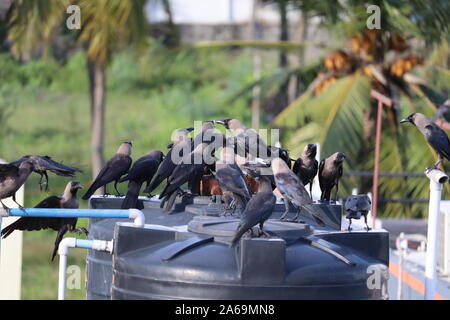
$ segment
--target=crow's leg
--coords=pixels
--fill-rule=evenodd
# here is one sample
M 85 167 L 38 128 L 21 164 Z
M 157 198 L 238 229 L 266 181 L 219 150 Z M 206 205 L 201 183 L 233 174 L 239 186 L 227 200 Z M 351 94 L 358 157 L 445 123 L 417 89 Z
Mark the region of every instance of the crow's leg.
M 20 210 L 25 211 L 24 207 L 17 202 L 16 200 L 16 196 L 15 193 L 12 197 L 12 200 L 18 205 L 19 209 L 22 209 Z
M 339 181 L 337 181 L 336 184 L 335 199 L 335 204 L 337 201 L 337 197 L 339 186 Z
M 312 191 L 313 184 L 313 180 L 311 180 L 309 184 L 310 194 L 311 200 L 313 200 Z
M 104 192 L 103 197 L 106 197 L 110 195 L 107 191 L 107 184 L 105 184 L 104 187 Z
M 299 207 L 297 210 L 296 215 L 290 220 L 295 221 L 298 219 L 298 218 L 302 209 L 302 207 Z
M 264 223 L 264 222 L 265 221 L 259 223 L 259 236 L 265 235 L 266 237 L 270 238 L 271 236 L 270 234 L 265 231 L 263 227 Z
M 367 231 L 371 230 L 372 229 L 368 226 L 367 221 L 367 215 L 364 215 L 364 218 L 366 226 Z
M 4 210 L 9 210 L 9 209 L 0 199 L 0 202 Z
M 45 191 L 48 191 L 49 187 L 48 178 L 47 172 L 45 170 L 43 174 L 45 178 Z
M 115 190 L 116 192 L 116 196 L 120 197 L 121 196 L 123 195 L 121 194 L 120 193 L 117 188 L 118 180 L 115 180 L 114 185 Z
M 426 168 L 427 171 L 430 171 L 435 169 L 439 169 L 439 165 L 443 162 L 443 160 L 440 154 L 438 154 L 438 159 L 433 165 Z
M 80 235 L 83 233 L 87 236 L 89 235 L 89 231 L 85 228 L 83 227 L 78 228 L 74 229 L 74 231 L 72 231 Z
M 281 217 L 280 220 L 284 220 L 286 216 L 289 212 L 289 201 L 286 196 L 283 195 L 283 198 L 285 206 L 285 211 Z
M 352 222 L 352 218 L 349 218 L 349 225 L 347 231 L 351 231 L 352 230 L 351 226 Z

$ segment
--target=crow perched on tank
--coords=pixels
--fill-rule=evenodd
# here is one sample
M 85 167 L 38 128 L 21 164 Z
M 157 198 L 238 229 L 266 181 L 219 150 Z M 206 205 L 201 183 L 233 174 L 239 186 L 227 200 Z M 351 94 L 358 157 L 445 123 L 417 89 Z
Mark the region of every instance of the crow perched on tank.
M 194 177 L 199 175 L 203 175 L 205 166 L 206 165 L 203 158 L 203 154 L 204 150 L 208 147 L 208 143 L 201 143 L 190 153 L 184 156 L 182 161 L 177 165 L 170 176 L 168 177 L 166 186 L 159 196 L 159 200 L 164 198 L 164 202 L 167 203 L 164 207 L 164 211 L 170 211 L 177 195 L 180 191 L 180 187 Z
M 175 151 L 179 150 L 179 156 L 182 157 L 183 155 L 183 151 L 186 149 L 185 146 L 190 146 L 189 149 L 191 148 L 193 141 L 188 135 L 195 128 L 184 128 L 176 131 L 172 143 L 168 146 L 170 149 L 159 167 L 150 184 L 145 188 L 144 192 L 149 194 L 161 184 L 165 180 L 171 175 L 173 171 L 176 166 L 172 158 L 172 153 L 175 147 Z
M 42 217 L 22 217 L 2 230 L 2 237 L 5 238 L 9 236 L 13 231 L 17 230 L 30 231 L 46 229 L 52 229 L 58 232 L 55 242 L 52 257 L 52 261 L 54 260 L 60 243 L 63 237 L 66 232 L 75 232 L 79 233 L 84 232 L 87 236 L 88 232 L 85 228 L 76 228 L 77 218 Z M 55 208 L 76 209 L 78 208 L 77 191 L 83 187 L 78 181 L 70 181 L 61 196 L 51 196 L 43 200 L 34 207 L 37 208 Z
M 343 163 L 345 159 L 345 154 L 341 152 L 337 152 L 329 157 L 322 160 L 319 165 L 319 181 L 321 192 L 321 201 L 330 201 L 331 197 L 331 190 L 336 186 L 335 196 L 336 200 L 339 186 L 339 181 L 342 176 L 343 172 Z
M 318 171 L 318 162 L 315 158 L 317 153 L 317 146 L 314 144 L 307 144 L 304 149 L 300 157 L 294 162 L 293 171 L 300 179 L 305 187 L 309 183 L 310 195 L 312 199 L 312 191 L 313 181 Z
M 351 225 L 353 219 L 360 219 L 361 215 L 364 216 L 367 231 L 371 230 L 370 229 L 367 223 L 367 217 L 368 213 L 371 209 L 371 201 L 369 197 L 365 194 L 361 195 L 353 195 L 347 198 L 345 205 L 345 209 L 347 213 L 346 218 L 349 219 L 349 223 L 348 230 L 352 230 Z
M 424 115 L 420 113 L 411 113 L 408 117 L 401 120 L 400 123 L 404 123 L 409 122 L 416 126 L 419 130 L 424 136 L 429 145 L 435 150 L 438 156 L 438 161 L 431 166 L 427 168 L 427 170 L 434 169 L 438 168 L 439 164 L 441 164 L 445 158 L 450 161 L 450 141 L 445 131 L 432 121 Z
M 252 196 L 242 214 L 242 217 L 236 232 L 231 241 L 231 247 L 235 247 L 244 234 L 258 224 L 259 224 L 259 235 L 265 233 L 264 228 L 264 223 L 271 215 L 276 203 L 276 198 L 272 190 L 272 184 L 269 176 L 261 175 L 258 171 L 254 171 L 255 167 L 246 168 L 253 178 L 257 179 L 259 183 L 259 189 L 257 193 Z
M 129 171 L 127 175 L 123 177 L 119 180 L 119 183 L 129 181 L 128 186 L 128 190 L 124 200 L 123 200 L 121 208 L 124 209 L 137 208 L 138 198 L 142 184 L 146 181 L 147 187 L 157 170 L 160 163 L 163 160 L 164 156 L 162 152 L 158 150 L 153 150 L 148 153 L 135 161 L 132 167 Z
M 233 149 L 229 147 L 224 147 L 221 152 L 220 159 L 216 163 L 216 171 L 215 176 L 219 185 L 223 192 L 229 192 L 233 200 L 233 211 L 235 210 L 238 204 L 240 204 L 241 209 L 244 210 L 248 202 L 251 197 L 249 189 L 246 183 L 244 174 L 236 163 Z
M 118 195 L 120 195 L 117 189 L 117 185 L 121 177 L 128 172 L 132 162 L 132 158 L 130 157 L 132 148 L 132 142 L 123 142 L 120 146 L 116 154 L 107 162 L 99 173 L 95 180 L 84 195 L 82 199 L 87 200 L 91 197 L 98 188 L 105 186 L 105 190 L 104 194 L 107 195 L 106 185 L 114 180 L 114 187 Z
M 311 204 L 312 201 L 307 191 L 298 176 L 290 170 L 285 162 L 281 158 L 276 158 L 271 162 L 271 167 L 273 172 L 276 185 L 283 197 L 286 209 L 280 220 L 284 220 L 289 211 L 289 202 L 291 202 L 298 210 L 293 220 L 297 219 L 301 210 L 305 209 L 309 214 L 320 226 L 324 226 L 325 224 L 320 216 L 314 211 L 305 205 Z

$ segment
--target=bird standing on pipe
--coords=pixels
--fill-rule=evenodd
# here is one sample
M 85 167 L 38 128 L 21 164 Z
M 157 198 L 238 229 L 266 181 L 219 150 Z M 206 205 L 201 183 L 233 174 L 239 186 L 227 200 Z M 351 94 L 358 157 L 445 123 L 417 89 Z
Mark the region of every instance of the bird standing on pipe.
M 148 153 L 137 160 L 129 171 L 128 174 L 119 180 L 119 183 L 129 181 L 128 186 L 128 190 L 125 198 L 122 203 L 121 209 L 137 208 L 138 198 L 142 185 L 145 181 L 148 185 L 156 172 L 161 161 L 163 160 L 164 156 L 162 152 L 158 150 L 153 150 Z
M 448 137 L 444 130 L 424 115 L 420 113 L 411 113 L 408 117 L 401 120 L 400 123 L 410 123 L 417 127 L 424 136 L 429 145 L 435 150 L 438 156 L 438 161 L 426 169 L 429 171 L 433 169 L 437 169 L 440 164 L 442 163 L 444 158 L 450 161 L 450 142 Z
M 105 190 L 104 194 L 107 195 L 106 185 L 109 183 L 114 181 L 114 187 L 116 191 L 118 196 L 121 196 L 117 189 L 117 185 L 121 177 L 128 172 L 132 162 L 132 158 L 130 157 L 132 149 L 132 142 L 123 142 L 120 146 L 116 154 L 107 162 L 99 173 L 95 180 L 81 199 L 87 200 L 91 197 L 98 188 L 105 186 Z
M 345 154 L 341 152 L 337 152 L 327 158 L 322 160 L 319 165 L 319 183 L 321 191 L 321 201 L 330 201 L 331 197 L 331 192 L 334 187 L 336 188 L 335 195 L 335 200 L 337 199 L 337 195 L 339 187 L 339 181 L 343 174 L 343 163 L 345 159 Z
M 54 260 L 60 243 L 65 233 L 69 231 L 70 232 L 85 233 L 87 236 L 88 232 L 85 228 L 76 228 L 77 218 L 40 217 L 22 217 L 2 230 L 2 237 L 5 238 L 9 236 L 13 231 L 17 230 L 30 231 L 46 229 L 50 228 L 58 232 L 55 242 L 52 257 L 52 261 Z M 34 207 L 36 208 L 55 208 L 78 209 L 77 192 L 83 186 L 77 181 L 70 181 L 66 186 L 62 196 L 51 196 L 43 200 Z

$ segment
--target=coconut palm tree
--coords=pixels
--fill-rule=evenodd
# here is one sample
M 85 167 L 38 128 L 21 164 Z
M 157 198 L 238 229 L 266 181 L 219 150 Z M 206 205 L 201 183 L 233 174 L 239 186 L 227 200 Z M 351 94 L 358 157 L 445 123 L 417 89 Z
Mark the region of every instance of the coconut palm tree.
M 381 171 L 398 172 L 423 172 L 424 168 L 435 161 L 434 154 L 417 131 L 398 125 L 398 119 L 412 112 L 419 111 L 432 116 L 448 97 L 431 88 L 428 82 L 416 76 L 424 62 L 423 57 L 417 54 L 411 42 L 423 38 L 430 44 L 437 43 L 448 36 L 448 22 L 442 17 L 448 15 L 448 4 L 438 1 L 436 6 L 431 8 L 423 3 L 412 1 L 409 7 L 401 1 L 405 7 L 393 7 L 390 1 L 376 1 L 382 9 L 382 26 L 390 29 L 367 30 L 365 24 L 366 15 L 361 15 L 364 7 L 348 0 L 349 9 L 346 21 L 342 22 L 336 27 L 351 36 L 347 47 L 331 52 L 316 69 L 316 76 L 303 94 L 277 116 L 272 125 L 274 127 L 282 127 L 284 141 L 294 155 L 299 154 L 305 143 L 318 142 L 322 145 L 322 156 L 327 156 L 336 151 L 342 151 L 346 153 L 348 161 L 346 170 L 373 170 L 374 137 L 376 113 L 376 102 L 369 94 L 373 88 L 394 99 L 394 107 L 383 109 L 383 131 L 380 164 Z M 396 199 L 427 199 L 427 180 L 414 178 L 408 179 L 381 178 L 379 185 L 380 194 L 385 198 Z M 423 208 L 420 204 L 411 204 L 405 208 L 404 204 L 397 202 L 390 202 L 382 207 L 385 214 L 394 215 L 421 216 Z M 344 180 L 343 193 L 350 193 L 352 188 L 357 186 L 362 193 L 372 189 L 372 177 L 349 177 Z M 450 121 L 449 114 L 445 112 L 444 117 Z M 412 12 L 416 21 L 411 23 Z M 421 11 L 412 11 L 411 6 L 416 9 Z

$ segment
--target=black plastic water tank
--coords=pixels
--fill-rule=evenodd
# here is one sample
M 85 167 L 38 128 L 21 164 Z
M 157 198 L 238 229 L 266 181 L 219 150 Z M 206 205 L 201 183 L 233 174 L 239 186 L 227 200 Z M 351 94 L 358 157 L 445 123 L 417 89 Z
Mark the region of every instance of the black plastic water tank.
M 389 258 L 388 233 L 384 231 L 358 231 L 354 232 L 338 231 L 330 229 L 316 230 L 306 223 L 289 223 L 271 219 L 266 222 L 265 227 L 271 238 L 253 238 L 243 237 L 237 247 L 229 248 L 229 242 L 239 223 L 238 219 L 197 216 L 189 224 L 186 232 L 157 230 L 148 227 L 138 228 L 129 223 L 116 223 L 114 238 L 113 281 L 111 289 L 113 299 L 254 299 L 258 300 L 271 299 L 387 299 L 388 264 Z
M 92 250 L 88 250 L 87 256 L 86 277 L 86 281 L 87 299 L 97 300 L 110 299 L 110 292 L 112 277 L 112 256 L 108 253 Z M 211 201 L 206 197 L 198 197 L 194 200 L 193 198 L 186 197 L 177 202 L 175 210 L 171 214 L 163 213 L 160 209 L 160 202 L 155 200 L 144 197 L 139 197 L 139 206 L 144 214 L 145 218 L 146 224 L 155 224 L 169 227 L 186 225 L 192 219 L 193 214 L 189 212 L 184 212 L 185 206 L 189 204 L 197 205 L 201 204 L 205 205 Z M 116 222 L 123 221 L 131 221 L 127 219 L 94 219 L 89 219 L 89 239 L 108 240 L 113 239 L 114 229 Z M 89 202 L 89 207 L 93 209 L 120 209 L 124 197 L 111 197 L 93 196 Z

